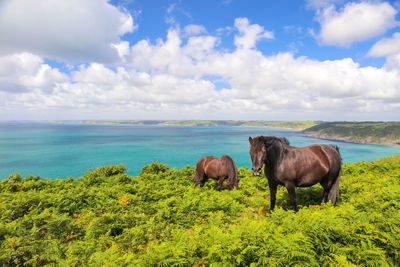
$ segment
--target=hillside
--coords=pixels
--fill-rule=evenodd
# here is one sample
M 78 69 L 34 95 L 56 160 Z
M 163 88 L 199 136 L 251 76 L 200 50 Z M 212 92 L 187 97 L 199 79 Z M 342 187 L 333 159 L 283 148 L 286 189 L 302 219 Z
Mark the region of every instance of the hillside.
M 302 130 L 316 125 L 320 122 L 312 121 L 252 121 L 230 120 L 84 120 L 80 123 L 91 124 L 125 124 L 148 125 L 167 125 L 190 126 L 231 126 L 254 127 L 272 127 L 293 129 L 298 130 Z
M 364 143 L 386 145 L 400 145 L 400 122 L 325 122 L 311 127 L 304 130 L 307 136 L 317 138 L 338 140 L 348 142 Z
M 216 192 L 216 181 L 210 181 L 202 188 L 193 188 L 191 183 L 194 167 L 188 166 L 180 170 L 172 169 L 158 162 L 145 166 L 138 177 L 126 176 L 124 166 L 108 166 L 88 171 L 80 179 L 48 180 L 30 176 L 22 179 L 17 173 L 0 182 L 0 266 L 26 265 L 31 266 L 51 265 L 80 266 L 94 265 L 171 266 L 210 265 L 219 266 L 276 266 L 300 265 L 305 266 L 400 266 L 400 156 L 375 161 L 344 165 L 341 186 L 341 199 L 337 206 L 319 204 L 323 192 L 320 186 L 297 189 L 297 201 L 300 209 L 298 213 L 291 211 L 288 196 L 284 187 L 279 187 L 277 198 L 277 208 L 272 214 L 269 210 L 269 192 L 266 178 L 252 176 L 251 171 L 245 168 L 239 168 L 239 190 Z

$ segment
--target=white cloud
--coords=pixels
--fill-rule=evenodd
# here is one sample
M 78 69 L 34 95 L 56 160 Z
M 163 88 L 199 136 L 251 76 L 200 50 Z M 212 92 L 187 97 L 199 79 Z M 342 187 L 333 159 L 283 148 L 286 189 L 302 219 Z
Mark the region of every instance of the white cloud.
M 400 70 L 400 53 L 398 53 L 393 55 L 392 55 L 386 58 L 386 63 L 385 61 L 384 69 L 391 70 Z
M 166 10 L 165 17 L 164 16 L 165 23 L 172 25 L 175 25 L 179 23 L 177 23 L 175 15 L 177 14 L 182 15 L 191 20 L 193 16 L 180 5 L 179 6 L 177 1 L 177 3 L 174 3 L 170 4 Z
M 146 40 L 142 40 L 130 47 L 126 43 L 120 47 L 125 63 L 112 68 L 100 63 L 84 64 L 67 75 L 47 66 L 40 57 L 29 54 L 22 54 L 0 58 L 0 85 L 15 80 L 19 90 L 0 90 L 0 115 L 12 114 L 16 106 L 21 119 L 34 115 L 68 119 L 67 115 L 103 119 L 111 118 L 186 119 L 317 119 L 394 119 L 400 110 L 400 65 L 389 68 L 362 67 L 350 58 L 335 60 L 320 61 L 304 57 L 296 57 L 290 53 L 279 53 L 273 56 L 266 56 L 254 47 L 258 35 L 265 31 L 258 25 L 245 24 L 244 29 L 257 29 L 248 42 L 244 42 L 233 52 L 219 49 L 219 38 L 211 35 L 189 37 L 187 42 L 183 42 L 179 29 L 170 29 L 165 40 L 160 39 L 154 44 Z M 217 90 L 214 84 L 216 80 L 227 82 L 230 88 Z
M 4 56 L 0 57 L 0 91 L 3 91 L 13 93 L 28 92 L 34 90 L 39 90 L 46 94 L 50 93 L 55 85 L 58 83 L 68 81 L 68 76 L 62 73 L 57 69 L 52 69 L 48 64 L 43 64 L 43 60 L 39 57 L 28 53 L 21 53 L 8 56 Z
M 367 55 L 371 57 L 386 57 L 386 61 L 383 68 L 387 70 L 400 70 L 400 32 L 395 32 L 391 38 L 384 38 L 379 41 L 372 46 Z
M 216 53 L 215 48 L 219 43 L 219 38 L 212 36 L 195 36 L 189 38 L 185 46 L 182 46 L 182 41 L 180 37 L 180 31 L 177 29 L 170 29 L 168 32 L 166 41 L 159 39 L 155 45 L 152 45 L 148 40 L 143 40 L 139 42 L 131 48 L 131 54 L 124 58 L 126 64 L 142 71 L 165 72 L 179 76 L 195 76 L 199 77 L 198 73 L 198 64 L 213 54 Z
M 239 35 L 236 35 L 234 41 L 236 47 L 243 49 L 250 49 L 255 47 L 256 42 L 262 39 L 274 39 L 274 34 L 270 31 L 265 31 L 263 27 L 257 24 L 251 24 L 247 18 L 236 18 L 235 21 L 235 27 L 239 30 Z
M 287 25 L 283 27 L 283 28 L 286 33 L 290 33 L 296 35 L 301 34 L 303 32 L 303 28 L 299 26 L 291 25 Z
M 1 38 L 0 47 L 0 53 L 30 52 L 45 57 L 71 62 L 83 62 L 87 61 L 110 62 L 117 59 L 118 55 L 112 45 L 121 43 L 120 37 L 126 33 L 134 31 L 135 27 L 131 15 L 125 11 L 109 4 L 107 0 L 72 0 L 64 1 L 42 0 L 4 0 L 0 7 L 0 34 Z
M 198 35 L 202 34 L 206 34 L 207 32 L 207 31 L 204 26 L 200 25 L 191 24 L 184 27 L 183 31 L 183 35 L 184 37 Z
M 118 56 L 122 59 L 129 54 L 130 51 L 129 42 L 125 41 L 117 44 L 113 44 L 112 47 L 113 47 L 117 50 Z
M 369 50 L 368 55 L 368 56 L 375 57 L 384 57 L 394 55 L 398 53 L 400 53 L 400 32 L 397 32 L 393 34 L 392 38 L 384 38 L 373 45 L 373 47 Z
M 310 9 L 314 9 L 316 10 L 326 8 L 332 5 L 337 4 L 344 2 L 344 0 L 306 0 L 306 7 Z
M 400 24 L 395 19 L 397 12 L 389 3 L 371 2 L 362 2 L 358 3 L 348 3 L 343 9 L 338 12 L 333 5 L 329 6 L 318 13 L 318 20 L 321 25 L 321 30 L 318 37 L 322 45 L 332 45 L 344 47 L 348 47 L 353 43 L 363 41 L 380 35 L 384 33 L 389 29 L 395 27 Z

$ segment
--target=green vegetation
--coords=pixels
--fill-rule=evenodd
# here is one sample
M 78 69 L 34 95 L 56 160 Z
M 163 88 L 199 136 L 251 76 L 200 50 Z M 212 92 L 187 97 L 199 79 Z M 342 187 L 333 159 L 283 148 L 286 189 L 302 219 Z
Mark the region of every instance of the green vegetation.
M 211 180 L 202 188 L 193 188 L 191 181 L 195 167 L 188 166 L 180 170 L 172 169 L 160 163 L 154 163 L 143 168 L 139 176 L 133 177 L 125 174 L 126 169 L 123 165 L 102 167 L 87 172 L 80 179 L 49 180 L 31 176 L 22 179 L 17 173 L 0 182 L 0 266 L 64 265 L 71 266 L 81 265 L 186 266 L 194 265 L 233 266 L 350 266 L 354 265 L 375 266 L 400 266 L 400 155 L 372 162 L 362 162 L 344 165 L 341 183 L 341 200 L 337 206 L 319 204 L 323 189 L 319 186 L 297 190 L 297 198 L 300 209 L 296 214 L 291 209 L 285 187 L 279 187 L 277 198 L 277 208 L 272 214 L 269 210 L 269 192 L 266 178 L 252 176 L 251 171 L 245 168 L 239 168 L 239 190 L 216 192 L 216 181 Z
M 306 129 L 304 131 L 312 136 L 321 138 L 336 139 L 345 141 L 365 143 L 387 144 L 391 145 L 396 144 L 400 144 L 400 122 L 325 122 Z
M 88 120 L 84 121 L 81 121 L 81 123 L 94 124 L 127 124 L 150 125 L 168 125 L 191 126 L 225 126 L 260 127 L 271 127 L 286 128 L 300 130 L 308 128 L 318 124 L 320 122 L 312 121 L 250 121 L 228 120 L 113 120 L 109 121 L 99 120 Z

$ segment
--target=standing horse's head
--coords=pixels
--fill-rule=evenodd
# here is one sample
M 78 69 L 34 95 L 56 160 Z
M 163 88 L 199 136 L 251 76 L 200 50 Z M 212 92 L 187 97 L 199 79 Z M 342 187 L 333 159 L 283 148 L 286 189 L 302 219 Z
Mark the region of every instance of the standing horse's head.
M 264 163 L 266 155 L 266 149 L 265 145 L 264 138 L 263 136 L 259 136 L 254 138 L 249 137 L 250 147 L 250 154 L 252 161 L 252 165 L 253 165 L 252 169 L 253 175 L 258 176 L 260 175 L 262 171 L 262 167 Z

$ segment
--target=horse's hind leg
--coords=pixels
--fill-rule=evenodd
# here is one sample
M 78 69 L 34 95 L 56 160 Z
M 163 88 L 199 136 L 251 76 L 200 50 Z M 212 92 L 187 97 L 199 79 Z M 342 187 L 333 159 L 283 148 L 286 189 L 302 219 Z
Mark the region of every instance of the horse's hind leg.
M 324 181 L 320 183 L 322 186 L 324 190 L 322 199 L 321 203 L 327 203 L 328 201 L 328 199 L 329 193 L 332 187 L 332 183 L 328 180 L 327 182 L 326 179 Z
M 328 200 L 329 190 L 328 190 L 324 188 L 324 191 L 321 203 L 325 203 L 329 201 Z
M 228 179 L 227 186 L 230 191 L 233 190 L 234 187 L 238 188 L 237 187 L 237 185 L 235 185 L 235 182 L 232 177 L 228 177 Z
M 292 183 L 286 183 L 285 186 L 286 187 L 289 194 L 291 204 L 296 212 L 298 211 L 296 200 L 295 191 L 295 185 Z

